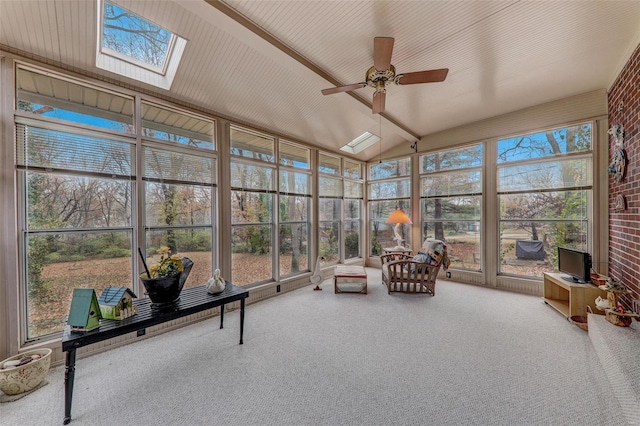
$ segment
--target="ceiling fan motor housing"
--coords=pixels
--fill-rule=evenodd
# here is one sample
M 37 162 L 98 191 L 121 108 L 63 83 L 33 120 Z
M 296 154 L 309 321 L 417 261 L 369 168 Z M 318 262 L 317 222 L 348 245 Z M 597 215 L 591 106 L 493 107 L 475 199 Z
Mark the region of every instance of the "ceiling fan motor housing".
M 369 68 L 366 74 L 366 81 L 367 85 L 375 89 L 377 93 L 385 92 L 385 82 L 389 81 L 393 81 L 395 77 L 395 67 L 392 65 L 390 65 L 388 70 L 382 71 L 378 70 L 374 67 Z

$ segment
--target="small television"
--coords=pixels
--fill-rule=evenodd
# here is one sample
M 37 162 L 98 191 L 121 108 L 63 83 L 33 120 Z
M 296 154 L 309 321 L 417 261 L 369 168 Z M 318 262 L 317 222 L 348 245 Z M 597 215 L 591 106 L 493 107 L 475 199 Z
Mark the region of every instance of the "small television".
M 592 265 L 590 253 L 562 247 L 557 247 L 558 251 L 558 270 L 562 273 L 568 274 L 562 277 L 564 280 L 575 283 L 585 283 L 590 282 L 590 270 Z

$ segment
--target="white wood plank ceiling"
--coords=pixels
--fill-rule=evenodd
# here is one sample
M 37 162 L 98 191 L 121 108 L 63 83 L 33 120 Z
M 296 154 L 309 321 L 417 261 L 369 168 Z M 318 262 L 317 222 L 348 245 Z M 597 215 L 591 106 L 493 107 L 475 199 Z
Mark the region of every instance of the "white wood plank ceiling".
M 113 0 L 117 4 L 163 26 L 189 40 L 171 90 L 165 91 L 96 68 L 97 3 L 92 0 L 50 0 L 14 1 L 0 0 L 0 49 L 22 54 L 130 87 L 137 87 L 293 139 L 334 151 L 367 130 L 378 135 L 382 126 L 382 146 L 373 146 L 356 157 L 367 161 L 396 145 L 408 145 L 421 136 L 561 98 L 608 88 L 640 40 L 640 1 L 395 1 L 343 0 L 338 1 L 260 0 Z M 449 67 L 449 74 L 445 82 L 404 86 L 389 85 L 386 98 L 386 111 L 382 117 L 371 114 L 372 87 L 323 97 L 320 89 L 364 81 L 366 70 L 373 65 L 373 38 L 377 36 L 395 37 L 392 62 L 398 73 Z

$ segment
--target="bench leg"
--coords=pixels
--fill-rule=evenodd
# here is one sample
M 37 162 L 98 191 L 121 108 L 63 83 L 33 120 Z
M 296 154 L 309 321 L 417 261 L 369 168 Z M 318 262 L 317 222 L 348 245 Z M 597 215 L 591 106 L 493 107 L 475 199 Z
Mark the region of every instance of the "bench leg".
M 243 336 L 244 322 L 245 304 L 245 300 L 243 297 L 240 302 L 241 306 L 240 315 L 240 340 L 239 344 L 242 345 L 243 343 Z
M 224 329 L 223 328 L 224 310 L 225 306 L 223 303 L 220 307 L 220 329 Z
M 70 423 L 71 419 L 71 409 L 73 393 L 75 371 L 76 353 L 76 349 L 71 349 L 66 353 L 65 366 L 65 415 L 63 423 L 66 425 Z

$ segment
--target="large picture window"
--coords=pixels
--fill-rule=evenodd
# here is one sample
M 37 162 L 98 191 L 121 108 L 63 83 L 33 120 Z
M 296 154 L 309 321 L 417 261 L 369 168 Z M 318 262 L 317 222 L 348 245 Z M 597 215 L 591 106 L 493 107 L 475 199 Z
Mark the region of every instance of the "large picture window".
M 145 229 L 147 264 L 159 261 L 161 247 L 168 247 L 171 254 L 178 254 L 190 258 L 194 263 L 189 280 L 184 284 L 187 288 L 205 283 L 213 274 L 214 262 L 213 246 L 214 238 L 214 221 L 216 161 L 209 155 L 172 151 L 164 147 L 160 149 L 143 146 L 144 212 L 144 225 Z
M 497 182 L 500 217 L 499 273 L 539 278 L 543 272 L 553 272 L 557 266 L 557 245 L 589 251 L 591 247 L 592 189 L 592 127 L 590 123 L 576 125 L 499 140 L 497 146 Z
M 361 231 L 362 217 L 361 212 L 363 195 L 362 164 L 350 159 L 338 157 L 325 153 L 319 153 L 318 173 L 319 193 L 319 221 L 318 228 L 319 252 L 324 264 L 334 264 L 362 257 L 361 248 L 362 235 Z
M 375 256 L 383 255 L 383 249 L 396 246 L 398 242 L 394 242 L 394 225 L 385 222 L 393 210 L 397 208 L 404 210 L 408 215 L 411 210 L 411 158 L 385 161 L 369 166 L 369 178 L 368 187 L 369 199 L 368 203 L 370 243 L 369 254 Z M 403 240 L 403 244 L 407 247 L 411 245 L 410 236 L 410 224 L 405 224 L 398 227 L 399 233 Z
M 435 238 L 446 242 L 451 256 L 453 267 L 474 270 L 481 270 L 481 221 L 483 145 L 474 146 L 431 153 L 420 156 L 421 178 L 421 210 L 423 239 Z
M 309 257 L 309 213 L 311 198 L 310 149 L 284 141 L 280 141 L 278 150 L 279 166 L 279 239 L 278 264 L 280 277 L 286 277 L 310 270 Z
M 180 252 L 196 262 L 187 286 L 201 284 L 212 275 L 215 234 L 216 160 L 213 121 L 178 110 L 141 101 L 144 118 L 134 116 L 134 98 L 53 73 L 19 65 L 16 72 L 16 166 L 19 200 L 21 314 L 25 321 L 21 333 L 23 341 L 31 341 L 63 331 L 74 287 L 94 288 L 98 297 L 107 286 L 129 287 L 140 297 L 145 297 L 137 279 L 138 247 L 151 259 L 161 246 L 168 246 L 172 253 Z M 136 138 L 136 128 L 143 130 Z
M 231 279 L 234 284 L 244 286 L 274 280 L 275 255 L 273 248 L 276 215 L 274 213 L 274 198 L 276 194 L 275 186 L 277 169 L 275 163 L 275 138 L 232 126 L 231 133 L 231 221 L 232 239 L 231 243 L 232 259 Z

